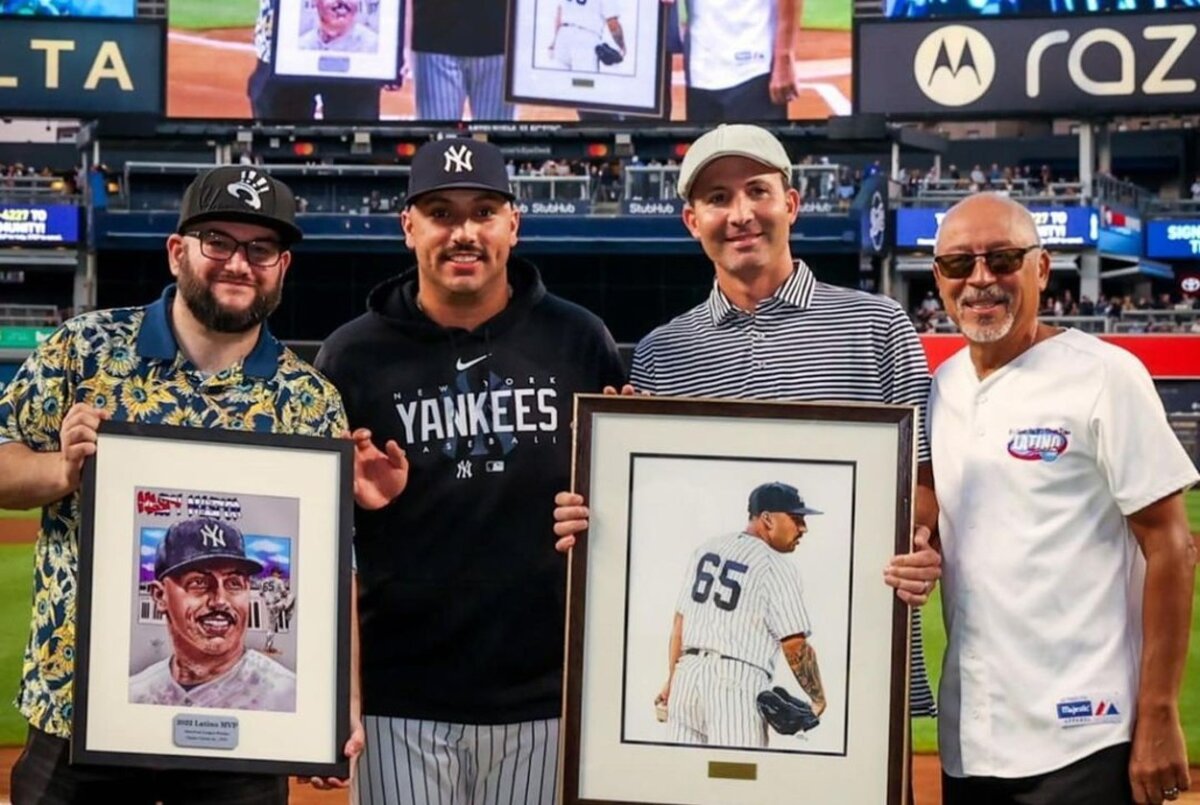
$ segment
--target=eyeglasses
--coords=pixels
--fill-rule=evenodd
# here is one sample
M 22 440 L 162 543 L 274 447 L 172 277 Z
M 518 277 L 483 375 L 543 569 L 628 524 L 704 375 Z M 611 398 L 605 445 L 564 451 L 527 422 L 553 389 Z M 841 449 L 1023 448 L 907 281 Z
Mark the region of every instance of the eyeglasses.
M 997 276 L 1011 275 L 1022 267 L 1025 257 L 1029 252 L 1041 247 L 1037 245 L 1009 248 L 977 253 L 954 253 L 935 256 L 934 261 L 939 271 L 945 278 L 956 280 L 965 279 L 973 273 L 976 260 L 983 257 L 990 273 Z
M 272 267 L 278 263 L 285 249 L 284 245 L 278 240 L 264 239 L 254 239 L 246 241 L 240 241 L 225 233 L 217 230 L 189 231 L 185 235 L 199 239 L 201 254 L 210 259 L 222 262 L 230 260 L 240 248 L 244 248 L 247 262 L 253 266 L 263 268 Z

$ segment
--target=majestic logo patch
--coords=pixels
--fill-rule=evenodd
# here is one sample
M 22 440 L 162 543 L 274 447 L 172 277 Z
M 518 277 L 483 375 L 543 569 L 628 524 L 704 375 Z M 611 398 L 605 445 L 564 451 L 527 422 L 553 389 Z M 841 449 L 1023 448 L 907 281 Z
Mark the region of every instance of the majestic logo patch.
M 447 149 L 445 153 L 444 172 L 448 173 L 452 172 L 459 173 L 464 172 L 469 172 L 473 171 L 472 162 L 473 153 L 466 144 L 461 146 L 452 146 Z
M 1058 701 L 1056 705 L 1056 716 L 1061 727 L 1071 727 L 1102 723 L 1117 723 L 1123 719 L 1123 706 L 1118 709 L 1116 697 L 1072 697 Z
M 1029 428 L 1010 432 L 1010 437 L 1007 447 L 1008 454 L 1018 459 L 1028 461 L 1044 461 L 1048 463 L 1055 461 L 1067 450 L 1069 443 L 1068 437 L 1070 432 L 1064 429 L 1046 428 Z
M 994 50 L 986 37 L 974 28 L 962 25 L 948 25 L 935 30 L 924 39 L 916 51 L 913 66 L 916 83 L 924 94 L 939 105 L 957 107 L 973 103 L 986 93 L 995 78 L 996 62 Z
M 228 184 L 225 191 L 255 210 L 261 209 L 262 205 L 261 194 L 270 192 L 270 184 L 267 178 L 252 169 L 241 171 L 239 181 Z

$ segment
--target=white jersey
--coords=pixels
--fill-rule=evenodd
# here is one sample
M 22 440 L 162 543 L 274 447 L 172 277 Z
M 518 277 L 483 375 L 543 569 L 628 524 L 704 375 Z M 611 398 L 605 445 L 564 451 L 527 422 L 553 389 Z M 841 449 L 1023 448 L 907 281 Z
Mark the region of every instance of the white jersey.
M 620 13 L 620 0 L 560 0 L 559 6 L 560 12 L 560 22 L 562 26 L 569 26 L 585 30 L 601 37 L 607 26 L 607 20 L 614 17 L 618 17 Z
M 269 609 L 274 609 L 286 605 L 286 599 L 288 595 L 288 586 L 281 578 L 269 577 L 262 580 L 260 588 L 262 600 Z
M 264 711 L 294 712 L 296 699 L 296 678 L 293 672 L 277 662 L 254 650 L 248 648 L 239 662 L 218 678 L 190 688 L 183 688 L 174 678 L 170 669 L 170 657 L 149 666 L 129 679 L 129 703 L 167 705 L 185 707 L 206 707 Z
M 716 90 L 733 87 L 771 71 L 777 20 L 776 10 L 777 0 L 688 0 L 688 53 L 689 85 L 697 89 Z
M 940 689 L 939 749 L 944 770 L 952 776 L 1028 777 L 1060 769 L 1101 749 L 1130 740 L 1139 679 L 1144 561 L 1125 517 L 1197 481 L 1198 474 L 1166 420 L 1162 404 L 1144 367 L 1129 353 L 1076 330 L 1040 342 L 980 382 L 965 348 L 942 366 L 934 378 L 928 411 L 943 553 L 943 605 L 949 638 Z
M 802 585 L 796 561 L 788 554 L 777 552 L 760 539 L 750 534 L 740 533 L 711 540 L 700 547 L 693 555 L 679 593 L 675 610 L 683 616 L 682 646 L 685 652 L 690 649 L 708 651 L 755 666 L 771 676 L 782 638 L 810 634 L 810 622 L 802 599 Z

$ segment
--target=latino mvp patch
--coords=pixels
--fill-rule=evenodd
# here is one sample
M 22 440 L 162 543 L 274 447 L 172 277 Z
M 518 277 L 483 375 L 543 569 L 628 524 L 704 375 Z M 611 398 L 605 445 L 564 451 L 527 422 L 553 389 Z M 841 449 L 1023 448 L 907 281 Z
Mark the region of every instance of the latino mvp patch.
M 1109 696 L 1074 696 L 1060 700 L 1056 705 L 1056 714 L 1059 725 L 1064 728 L 1109 723 L 1118 723 L 1124 720 L 1126 705 L 1116 694 Z

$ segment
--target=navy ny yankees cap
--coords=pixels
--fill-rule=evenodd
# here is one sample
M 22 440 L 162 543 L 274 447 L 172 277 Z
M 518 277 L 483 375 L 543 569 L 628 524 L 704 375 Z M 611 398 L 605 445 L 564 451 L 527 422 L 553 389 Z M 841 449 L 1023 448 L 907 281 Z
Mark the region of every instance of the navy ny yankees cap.
M 477 189 L 496 193 L 511 201 L 516 197 L 511 191 L 504 158 L 500 149 L 489 143 L 463 138 L 448 138 L 423 144 L 413 157 L 406 205 L 410 205 L 420 196 L 433 191 L 455 189 Z
M 211 518 L 196 518 L 178 522 L 172 525 L 158 545 L 155 561 L 155 578 L 160 581 L 164 576 L 184 571 L 197 564 L 210 562 L 215 560 L 226 561 L 243 568 L 248 575 L 256 575 L 262 571 L 263 565 L 246 555 L 242 532 L 236 526 Z
M 180 217 L 177 232 L 183 235 L 197 224 L 208 221 L 231 221 L 257 224 L 276 230 L 286 244 L 302 240 L 302 232 L 295 222 L 296 205 L 293 193 L 288 186 L 252 166 L 220 166 L 201 173 L 186 190 L 182 200 Z
M 823 512 L 807 507 L 795 487 L 781 482 L 773 482 L 763 484 L 755 488 L 750 494 L 748 507 L 750 516 L 755 517 L 764 512 L 780 512 L 798 515 L 822 514 Z

